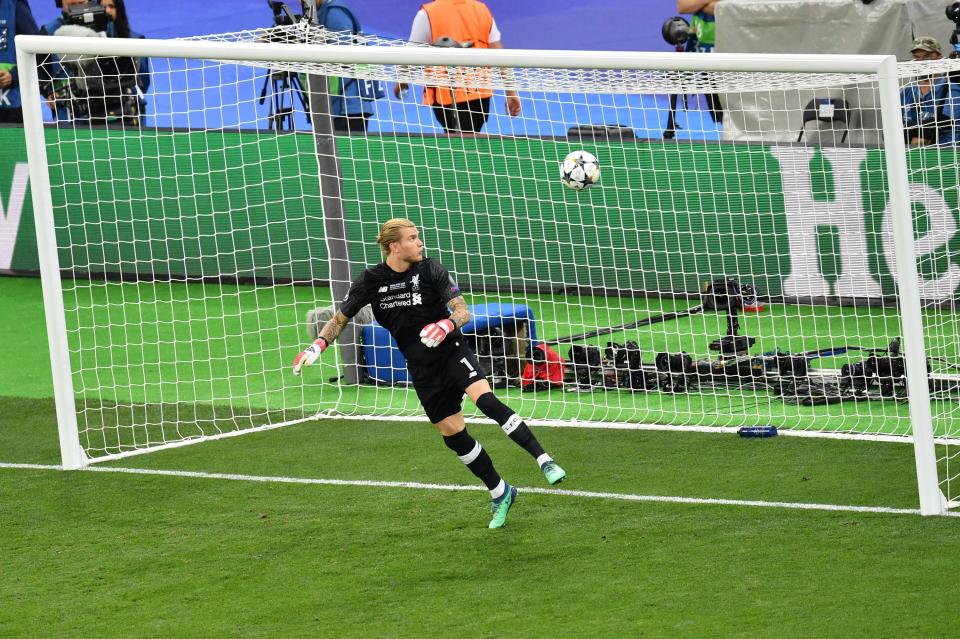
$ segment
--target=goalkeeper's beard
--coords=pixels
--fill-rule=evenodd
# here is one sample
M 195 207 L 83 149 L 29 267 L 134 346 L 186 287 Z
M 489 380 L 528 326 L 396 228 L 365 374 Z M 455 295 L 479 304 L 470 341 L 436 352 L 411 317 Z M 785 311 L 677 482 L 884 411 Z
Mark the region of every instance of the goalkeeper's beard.
M 402 261 L 411 266 L 412 266 L 420 262 L 424 259 L 423 253 L 423 249 L 421 249 L 410 257 L 405 257 L 401 258 Z

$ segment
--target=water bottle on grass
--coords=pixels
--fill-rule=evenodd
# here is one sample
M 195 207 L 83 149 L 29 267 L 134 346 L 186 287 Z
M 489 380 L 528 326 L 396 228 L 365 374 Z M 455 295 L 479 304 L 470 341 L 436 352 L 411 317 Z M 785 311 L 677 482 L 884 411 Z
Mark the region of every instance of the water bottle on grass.
M 741 437 L 755 437 L 764 438 L 777 436 L 778 432 L 777 428 L 774 426 L 766 425 L 764 426 L 747 426 L 739 428 L 737 432 Z

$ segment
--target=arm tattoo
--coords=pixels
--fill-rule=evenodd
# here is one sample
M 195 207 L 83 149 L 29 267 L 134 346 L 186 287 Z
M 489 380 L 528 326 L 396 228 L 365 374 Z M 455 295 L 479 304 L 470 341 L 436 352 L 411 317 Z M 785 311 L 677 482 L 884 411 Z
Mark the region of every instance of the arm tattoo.
M 337 311 L 333 317 L 327 323 L 320 332 L 319 336 L 324 338 L 328 345 L 333 343 L 339 336 L 349 320 L 341 311 Z
M 448 301 L 448 306 L 451 310 L 451 314 L 448 319 L 452 321 L 456 327 L 461 328 L 470 320 L 470 313 L 466 303 L 462 296 L 458 296 Z

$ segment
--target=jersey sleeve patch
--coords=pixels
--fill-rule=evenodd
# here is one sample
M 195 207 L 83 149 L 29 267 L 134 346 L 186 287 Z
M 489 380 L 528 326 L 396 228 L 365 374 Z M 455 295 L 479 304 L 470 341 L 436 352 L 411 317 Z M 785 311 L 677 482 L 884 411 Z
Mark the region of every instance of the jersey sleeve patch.
M 448 274 L 447 278 L 448 280 L 448 284 L 450 299 L 457 296 L 462 295 L 459 287 L 454 280 L 452 276 Z
M 439 293 L 443 301 L 447 302 L 456 297 L 461 296 L 461 290 L 452 276 L 443 265 L 435 261 L 431 261 L 430 270 L 431 280 Z

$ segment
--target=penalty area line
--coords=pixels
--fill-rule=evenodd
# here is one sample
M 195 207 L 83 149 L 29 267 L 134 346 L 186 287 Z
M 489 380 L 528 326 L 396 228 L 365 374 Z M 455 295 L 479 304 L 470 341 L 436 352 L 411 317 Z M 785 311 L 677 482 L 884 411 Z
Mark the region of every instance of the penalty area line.
M 520 493 L 635 502 L 670 503 L 693 505 L 711 505 L 866 513 L 920 515 L 919 509 L 883 507 L 771 501 L 648 495 L 518 486 Z M 117 467 L 90 466 L 78 472 L 110 473 L 187 478 L 287 484 L 390 488 L 451 491 L 487 491 L 482 486 L 375 480 L 354 480 L 217 473 L 193 471 Z M 62 466 L 55 465 L 0 463 L 0 469 L 49 470 L 62 471 Z M 960 517 L 960 513 L 947 512 L 945 516 Z

